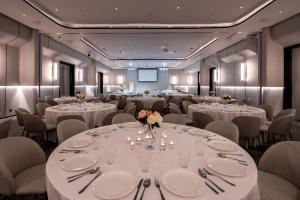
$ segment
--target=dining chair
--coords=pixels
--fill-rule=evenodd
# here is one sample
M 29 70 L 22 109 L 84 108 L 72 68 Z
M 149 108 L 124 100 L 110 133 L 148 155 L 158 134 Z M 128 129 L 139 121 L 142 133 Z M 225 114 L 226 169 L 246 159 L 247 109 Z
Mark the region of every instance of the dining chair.
M 34 141 L 28 138 L 20 137 L 9 137 L 4 139 L 0 140 L 0 194 L 9 196 L 14 195 L 44 194 L 46 193 L 46 183 L 45 172 L 46 158 L 45 154 L 39 145 Z
M 169 113 L 172 114 L 178 114 L 182 115 L 185 119 L 185 124 L 188 125 L 193 125 L 193 121 L 188 117 L 188 114 L 182 114 L 180 109 L 178 105 L 173 103 L 169 103 Z
M 26 135 L 29 136 L 29 134 L 36 133 L 41 134 L 41 138 L 40 143 L 41 143 L 43 139 L 46 144 L 48 140 L 48 133 L 56 130 L 56 125 L 51 124 L 47 123 L 43 120 L 37 116 L 30 114 L 24 114 L 23 116 L 25 129 L 26 131 Z
M 152 106 L 152 111 L 156 111 L 162 114 L 163 113 L 164 113 L 165 104 L 164 100 L 158 100 L 160 101 L 155 101 Z
M 63 101 L 63 104 L 69 104 L 78 103 L 78 100 L 76 99 L 72 100 L 67 100 Z
M 108 103 L 116 105 L 116 109 L 118 110 L 119 101 L 117 100 L 110 100 Z
M 46 108 L 50 107 L 51 106 L 47 103 L 37 103 L 36 106 L 37 113 L 40 118 L 44 118 Z
M 213 132 L 222 136 L 238 144 L 239 144 L 239 131 L 237 126 L 231 122 L 227 122 L 222 120 L 215 120 L 217 121 L 210 122 L 210 123 L 206 125 L 205 130 L 207 130 Z
M 123 112 L 125 113 L 132 114 L 130 115 L 136 116 L 136 105 L 134 105 L 130 106 L 126 111 Z
M 247 143 L 246 142 L 246 147 L 254 146 L 255 138 L 256 138 L 259 145 L 263 144 L 260 142 L 259 133 L 260 126 L 261 122 L 261 119 L 257 117 L 249 116 L 238 116 L 233 119 L 232 122 L 233 123 L 238 127 L 239 133 L 240 138 L 245 139 L 246 139 Z M 250 143 L 250 138 L 252 141 L 251 145 Z
M 57 124 L 58 124 L 63 121 L 66 120 L 71 119 L 75 119 L 85 122 L 85 120 L 83 116 L 79 115 L 61 115 L 63 116 L 58 116 L 57 119 Z
M 172 106 L 169 106 L 169 113 L 172 114 L 183 114 L 180 112 L 181 111 L 176 108 Z
M 110 113 L 104 117 L 104 119 L 102 121 L 101 125 L 104 126 L 111 125 L 112 124 L 112 120 L 115 115 L 119 113 L 117 112 L 113 112 L 111 113 Z
M 192 104 L 194 104 L 190 101 L 185 100 L 183 101 L 182 102 L 183 113 L 186 113 L 184 114 L 188 113 L 188 106 Z
M 22 136 L 25 134 L 25 129 L 23 115 L 26 114 L 31 114 L 30 111 L 27 110 L 23 108 L 17 108 L 16 110 L 15 108 L 15 112 L 17 119 L 18 125 L 21 127 L 23 127 Z
M 185 117 L 181 116 L 183 115 L 177 114 L 168 114 L 164 116 L 163 117 L 163 122 L 168 123 L 170 123 L 182 125 L 186 125 L 186 122 Z
M 257 107 L 262 109 L 265 110 L 267 120 L 271 121 L 273 117 L 273 107 L 271 105 L 265 104 L 260 104 L 262 105 L 258 105 Z
M 110 101 L 113 100 L 118 100 L 116 95 L 115 95 L 112 94 L 108 96 L 108 100 Z
M 134 106 L 136 105 L 132 102 L 128 102 L 124 108 L 123 111 L 125 113 L 133 106 Z
M 46 104 L 47 102 L 50 106 L 54 106 L 59 104 L 55 101 L 51 99 L 47 99 L 49 100 L 46 100 Z
M 133 100 L 130 102 L 133 102 L 136 106 L 136 111 L 137 113 L 144 109 L 144 105 L 142 101 L 138 100 Z
M 119 113 L 115 115 L 112 119 L 112 124 L 118 124 L 128 122 L 135 122 L 137 121 L 134 116 L 128 113 Z
M 291 115 L 286 115 L 278 118 L 273 121 L 268 128 L 267 132 L 268 134 L 268 139 L 270 135 L 272 135 L 273 141 L 274 143 L 275 141 L 275 137 L 279 135 L 281 140 L 286 140 L 286 135 L 289 135 L 291 140 L 293 140 L 291 132 L 291 129 L 293 125 L 295 119 L 295 115 L 293 114 L 289 114 Z
M 275 120 L 283 116 L 290 115 L 291 114 L 296 115 L 296 109 L 285 109 L 281 111 L 274 116 L 273 120 Z
M 213 117 L 208 114 L 200 112 L 193 112 L 192 115 L 193 126 L 197 127 L 198 128 L 204 129 L 206 126 L 208 124 L 213 121 L 214 121 Z
M 0 139 L 2 139 L 8 137 L 10 128 L 11 126 L 12 119 L 7 119 L 9 120 L 5 120 L 1 122 L 0 123 Z
M 60 144 L 64 141 L 73 136 L 79 133 L 84 131 L 89 130 L 89 129 L 88 125 L 84 122 L 80 120 L 76 119 L 68 119 L 59 123 L 57 127 L 57 130 L 58 144 Z
M 127 95 L 121 95 L 119 98 L 119 100 L 118 109 L 122 110 L 123 109 L 126 107 L 127 103 Z
M 240 102 L 243 104 L 250 106 L 253 104 L 251 99 L 247 97 L 247 98 L 244 99 Z
M 300 142 L 292 141 L 287 141 L 283 142 L 280 142 L 273 145 L 267 149 L 260 159 L 258 165 L 258 183 L 260 194 L 260 200 L 277 200 L 281 199 L 288 200 L 299 200 L 300 188 L 300 175 L 299 171 L 300 167 Z
M 180 108 L 177 104 L 173 103 L 169 103 L 169 108 L 173 108 L 173 109 L 177 111 L 175 112 L 180 112 L 178 113 L 182 114 L 182 112 Z

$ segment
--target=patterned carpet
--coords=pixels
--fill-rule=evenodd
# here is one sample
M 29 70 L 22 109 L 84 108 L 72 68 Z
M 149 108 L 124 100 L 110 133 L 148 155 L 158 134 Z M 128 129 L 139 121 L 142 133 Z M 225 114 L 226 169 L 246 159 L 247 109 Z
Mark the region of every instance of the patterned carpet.
M 245 149 L 252 157 L 257 164 L 259 160 L 262 155 L 272 144 L 264 144 L 263 146 L 259 146 Z M 41 194 L 43 195 L 36 195 L 16 196 L 4 196 L 0 195 L 0 200 L 47 200 L 47 195 L 45 194 Z M 12 125 L 11 127 L 9 136 L 21 136 L 22 130 L 22 128 L 18 126 L 17 122 L 15 118 L 13 118 Z M 292 130 L 293 140 L 298 141 L 300 141 L 300 122 L 295 122 L 293 127 Z M 46 154 L 47 158 L 48 158 L 52 151 L 56 148 L 57 144 L 53 142 L 49 142 L 46 146 L 42 146 Z M 39 141 L 39 137 L 33 137 L 32 139 Z

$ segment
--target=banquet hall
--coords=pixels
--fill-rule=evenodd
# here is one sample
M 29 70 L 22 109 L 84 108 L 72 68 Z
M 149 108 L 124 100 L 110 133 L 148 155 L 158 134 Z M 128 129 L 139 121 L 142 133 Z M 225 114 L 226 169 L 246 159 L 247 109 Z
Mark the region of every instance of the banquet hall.
M 0 200 L 203 200 L 300 200 L 300 70 L 300 0 L 163 0 L 121 0 L 0 0 Z

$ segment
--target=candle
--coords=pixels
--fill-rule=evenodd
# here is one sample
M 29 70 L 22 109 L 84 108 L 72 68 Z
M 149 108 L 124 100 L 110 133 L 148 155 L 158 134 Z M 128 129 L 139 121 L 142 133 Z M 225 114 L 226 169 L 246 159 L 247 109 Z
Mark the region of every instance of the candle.
M 160 144 L 160 148 L 161 150 L 165 150 L 166 145 L 166 141 L 163 139 L 162 139 Z
M 133 141 L 131 141 L 130 144 L 130 149 L 133 150 L 135 146 L 135 142 Z
M 137 137 L 136 140 L 136 144 L 141 144 L 141 140 L 143 140 L 139 137 Z
M 169 144 L 169 148 L 173 149 L 174 147 L 174 141 L 170 141 Z
M 140 129 L 138 132 L 138 134 L 142 134 L 143 133 Z
M 131 139 L 130 137 L 127 137 L 127 143 L 130 143 Z
M 162 132 L 162 137 L 165 138 L 169 137 L 166 135 L 168 134 L 163 133 Z

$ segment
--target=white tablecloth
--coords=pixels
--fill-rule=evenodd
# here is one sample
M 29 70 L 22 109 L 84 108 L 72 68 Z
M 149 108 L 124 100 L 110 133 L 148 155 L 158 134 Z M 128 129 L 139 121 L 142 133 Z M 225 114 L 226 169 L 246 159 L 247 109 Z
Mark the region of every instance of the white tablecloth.
M 62 104 L 66 102 L 67 101 L 80 101 L 75 97 L 62 97 L 58 98 L 54 98 L 54 102 L 55 100 L 58 104 Z
M 241 105 L 229 104 L 215 104 L 217 103 L 211 104 L 203 104 L 199 103 L 201 104 L 193 104 L 188 107 L 188 115 L 191 120 L 192 118 L 192 113 L 195 112 L 199 112 L 206 113 L 210 115 L 216 120 L 232 121 L 233 118 L 240 116 L 248 116 L 259 117 L 261 120 L 261 122 L 263 125 L 266 119 L 266 115 L 264 110 L 259 108 Z
M 97 126 L 101 126 L 102 121 L 106 115 L 107 115 L 112 112 L 116 112 L 116 106 L 112 104 L 96 103 L 85 103 L 81 104 L 62 104 L 55 106 L 47 108 L 45 112 L 45 121 L 48 123 L 53 124 L 57 124 L 57 118 L 58 116 L 67 115 L 72 115 L 74 114 L 83 116 L 90 128 L 94 128 L 97 124 Z
M 126 142 L 126 138 L 129 136 L 133 138 L 137 137 L 137 133 L 140 128 L 119 128 L 115 125 L 112 125 L 116 130 L 110 133 L 108 138 L 101 136 L 99 149 L 95 150 L 90 146 L 83 148 L 86 154 L 92 154 L 98 157 L 99 161 L 93 168 L 99 166 L 104 174 L 111 171 L 117 170 L 121 170 L 131 174 L 136 178 L 136 183 L 142 177 L 147 177 L 151 178 L 151 187 L 145 191 L 144 200 L 159 200 L 160 196 L 158 191 L 155 186 L 153 180 L 154 176 L 161 180 L 162 175 L 169 170 L 179 168 L 178 157 L 178 152 L 190 152 L 191 158 L 189 165 L 187 169 L 193 173 L 197 173 L 198 168 L 206 167 L 206 160 L 212 158 L 216 157 L 217 151 L 207 147 L 204 153 L 204 159 L 196 155 L 194 143 L 196 139 L 207 140 L 201 137 L 197 137 L 181 130 L 186 126 L 177 125 L 175 130 L 172 126 L 168 129 L 156 129 L 156 140 L 160 141 L 162 131 L 165 131 L 169 140 L 173 140 L 175 143 L 174 149 L 167 148 L 166 151 L 162 151 L 158 148 L 148 151 L 144 147 L 144 145 L 136 146 L 135 150 L 130 150 L 129 146 Z M 68 172 L 63 170 L 61 166 L 61 159 L 67 159 L 72 156 L 78 156 L 78 154 L 65 154 L 59 153 L 68 143 L 82 137 L 94 138 L 84 133 L 81 133 L 71 138 L 60 145 L 50 156 L 47 162 L 46 168 L 48 200 L 97 200 L 92 191 L 93 184 L 89 186 L 84 193 L 78 195 L 78 191 L 88 183 L 95 175 L 87 175 L 71 183 L 67 183 L 66 178 L 79 172 Z M 248 165 L 246 171 L 246 176 L 242 177 L 225 177 L 230 181 L 236 184 L 236 187 L 231 186 L 214 177 L 210 177 L 227 192 L 217 195 L 204 185 L 203 189 L 204 193 L 200 197 L 194 198 L 184 198 L 176 196 L 165 190 L 164 186 L 160 186 L 167 200 L 199 200 L 203 199 L 218 200 L 259 200 L 259 194 L 257 184 L 257 169 L 254 162 L 248 153 L 238 146 L 238 153 L 243 154 L 242 159 L 247 161 Z M 152 158 L 148 173 L 143 174 L 140 169 L 138 161 L 138 155 L 142 155 L 145 153 L 150 153 Z M 104 150 L 108 147 L 114 147 L 116 151 L 115 162 L 111 165 L 107 165 L 104 158 Z M 132 200 L 135 194 L 135 190 L 121 200 Z M 93 130 L 98 133 L 104 126 Z M 203 133 L 206 130 L 197 129 Z M 216 135 L 215 138 L 221 138 L 221 136 Z
M 133 100 L 137 100 L 141 101 L 146 109 L 151 109 L 153 104 L 156 102 L 161 100 L 164 101 L 165 106 L 166 106 L 166 102 L 165 98 L 158 97 L 144 96 L 142 97 L 128 97 L 127 100 L 129 102 Z
M 208 101 L 212 103 L 225 103 L 226 101 L 220 97 L 218 96 L 194 96 L 193 99 L 198 102 L 201 103 L 201 101 Z M 236 99 L 230 99 L 232 100 L 228 100 L 231 101 L 236 101 Z

